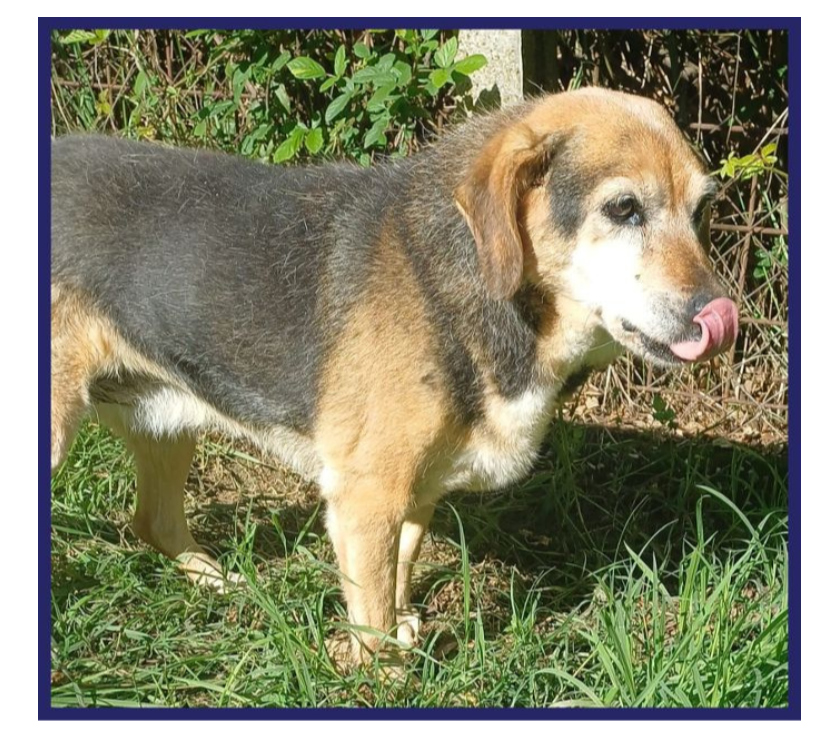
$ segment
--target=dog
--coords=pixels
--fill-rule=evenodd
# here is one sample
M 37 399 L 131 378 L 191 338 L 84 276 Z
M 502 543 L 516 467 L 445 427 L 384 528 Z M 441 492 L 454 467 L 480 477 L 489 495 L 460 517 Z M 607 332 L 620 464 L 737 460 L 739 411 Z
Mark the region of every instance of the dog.
M 320 487 L 347 605 L 355 662 L 416 642 L 420 622 L 410 594 L 412 567 L 437 502 L 448 492 L 498 490 L 528 475 L 558 405 L 595 369 L 604 367 L 626 349 L 662 367 L 705 360 L 732 347 L 738 330 L 737 308 L 713 273 L 709 251 L 709 206 L 715 184 L 664 108 L 645 98 L 599 89 L 585 89 L 532 100 L 505 110 L 474 117 L 411 157 L 364 168 L 340 162 L 306 167 L 271 166 L 229 155 L 88 135 L 62 137 L 52 143 L 51 426 L 53 471 L 62 462 L 82 418 L 91 411 L 124 438 L 137 466 L 136 536 L 181 564 L 191 579 L 223 590 L 236 581 L 191 536 L 183 510 L 183 491 L 199 431 L 209 429 L 248 438 Z

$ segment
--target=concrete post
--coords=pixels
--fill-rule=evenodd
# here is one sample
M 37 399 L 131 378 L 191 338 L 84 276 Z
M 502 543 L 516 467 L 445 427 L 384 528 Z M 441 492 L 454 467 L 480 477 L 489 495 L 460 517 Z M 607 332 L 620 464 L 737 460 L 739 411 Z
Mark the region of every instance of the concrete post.
M 522 32 L 518 30 L 473 30 L 467 29 L 459 31 L 459 58 L 474 54 L 483 54 L 487 59 L 489 64 L 471 75 L 473 83 L 473 98 L 480 103 L 494 107 L 510 105 L 523 99 Z

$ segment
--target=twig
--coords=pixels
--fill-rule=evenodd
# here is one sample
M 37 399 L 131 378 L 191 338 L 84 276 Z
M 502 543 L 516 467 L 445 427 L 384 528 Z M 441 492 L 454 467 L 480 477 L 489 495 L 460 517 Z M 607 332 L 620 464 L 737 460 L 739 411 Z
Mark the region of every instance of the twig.
M 714 231 L 757 234 L 771 236 L 788 236 L 788 230 L 770 227 L 762 227 L 754 225 L 746 225 L 730 224 L 714 223 L 710 225 L 710 229 Z
M 737 35 L 737 42 L 735 64 L 735 69 L 732 88 L 732 104 L 729 129 L 727 133 L 726 142 L 728 148 L 733 125 L 734 124 L 738 85 L 738 77 L 740 61 L 741 37 L 740 31 Z
M 715 133 L 722 130 L 727 127 L 725 124 L 701 123 L 690 123 L 688 127 L 710 133 Z M 729 126 L 729 130 L 734 133 L 749 133 L 757 127 L 741 124 Z M 789 130 L 786 126 L 782 128 L 772 128 L 767 131 L 771 135 L 788 135 Z

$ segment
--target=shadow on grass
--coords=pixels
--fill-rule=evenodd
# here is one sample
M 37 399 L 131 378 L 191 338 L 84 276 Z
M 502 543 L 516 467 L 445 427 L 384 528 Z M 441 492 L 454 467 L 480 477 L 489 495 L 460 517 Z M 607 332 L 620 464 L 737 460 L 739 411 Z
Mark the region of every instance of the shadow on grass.
M 729 551 L 741 550 L 757 529 L 778 546 L 785 545 L 787 532 L 788 488 L 787 445 L 764 449 L 704 438 L 678 438 L 654 433 L 568 425 L 557 429 L 546 448 L 533 476 L 519 486 L 498 494 L 451 498 L 452 506 L 440 505 L 431 532 L 456 541 L 460 536 L 459 519 L 471 563 L 500 564 L 503 569 L 516 569 L 515 585 L 524 590 L 539 582 L 543 605 L 557 611 L 571 610 L 592 596 L 599 572 L 636 552 L 647 564 L 656 563 L 661 582 L 668 588 L 675 585 L 677 566 L 687 551 L 702 541 L 707 554 L 724 559 Z M 425 582 L 417 585 L 420 594 Z
M 575 608 L 591 596 L 600 570 L 628 556 L 628 548 L 648 562 L 656 562 L 666 587 L 686 549 L 703 540 L 707 551 L 721 556 L 750 538 L 750 527 L 786 534 L 787 500 L 787 447 L 755 448 L 704 438 L 681 439 L 655 433 L 561 424 L 554 430 L 531 477 L 517 486 L 497 494 L 453 495 L 440 504 L 431 527 L 431 546 L 425 546 L 415 578 L 415 599 L 427 605 L 434 603 L 441 583 L 452 582 L 440 574 L 461 568 L 458 544 L 462 538 L 472 564 L 494 592 L 503 603 L 510 588 L 527 589 L 538 583 L 545 605 L 559 612 Z M 204 486 L 206 495 L 196 496 L 189 522 L 197 540 L 218 554 L 230 548 L 248 519 L 254 555 L 262 561 L 282 561 L 302 536 L 323 537 L 324 526 L 315 489 L 288 498 L 272 488 L 248 495 L 249 482 L 233 471 L 227 481 Z M 98 538 L 113 544 L 126 541 L 125 517 L 117 525 L 106 510 L 54 514 L 54 523 L 70 533 Z M 54 582 L 85 583 L 89 578 L 63 571 L 67 559 L 53 549 Z M 194 473 L 187 488 L 194 490 L 199 483 Z M 729 503 L 709 492 L 718 491 Z

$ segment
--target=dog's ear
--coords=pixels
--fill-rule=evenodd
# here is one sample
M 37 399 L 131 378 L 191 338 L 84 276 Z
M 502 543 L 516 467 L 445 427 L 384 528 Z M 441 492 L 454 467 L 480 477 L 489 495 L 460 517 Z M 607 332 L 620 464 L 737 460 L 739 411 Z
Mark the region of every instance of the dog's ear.
M 507 128 L 492 138 L 478 154 L 466 177 L 455 190 L 455 200 L 475 239 L 480 267 L 490 295 L 497 299 L 510 299 L 522 282 L 524 258 L 518 218 L 519 203 L 524 192 L 540 179 L 548 165 L 554 145 L 553 137 L 538 137 L 524 122 Z

